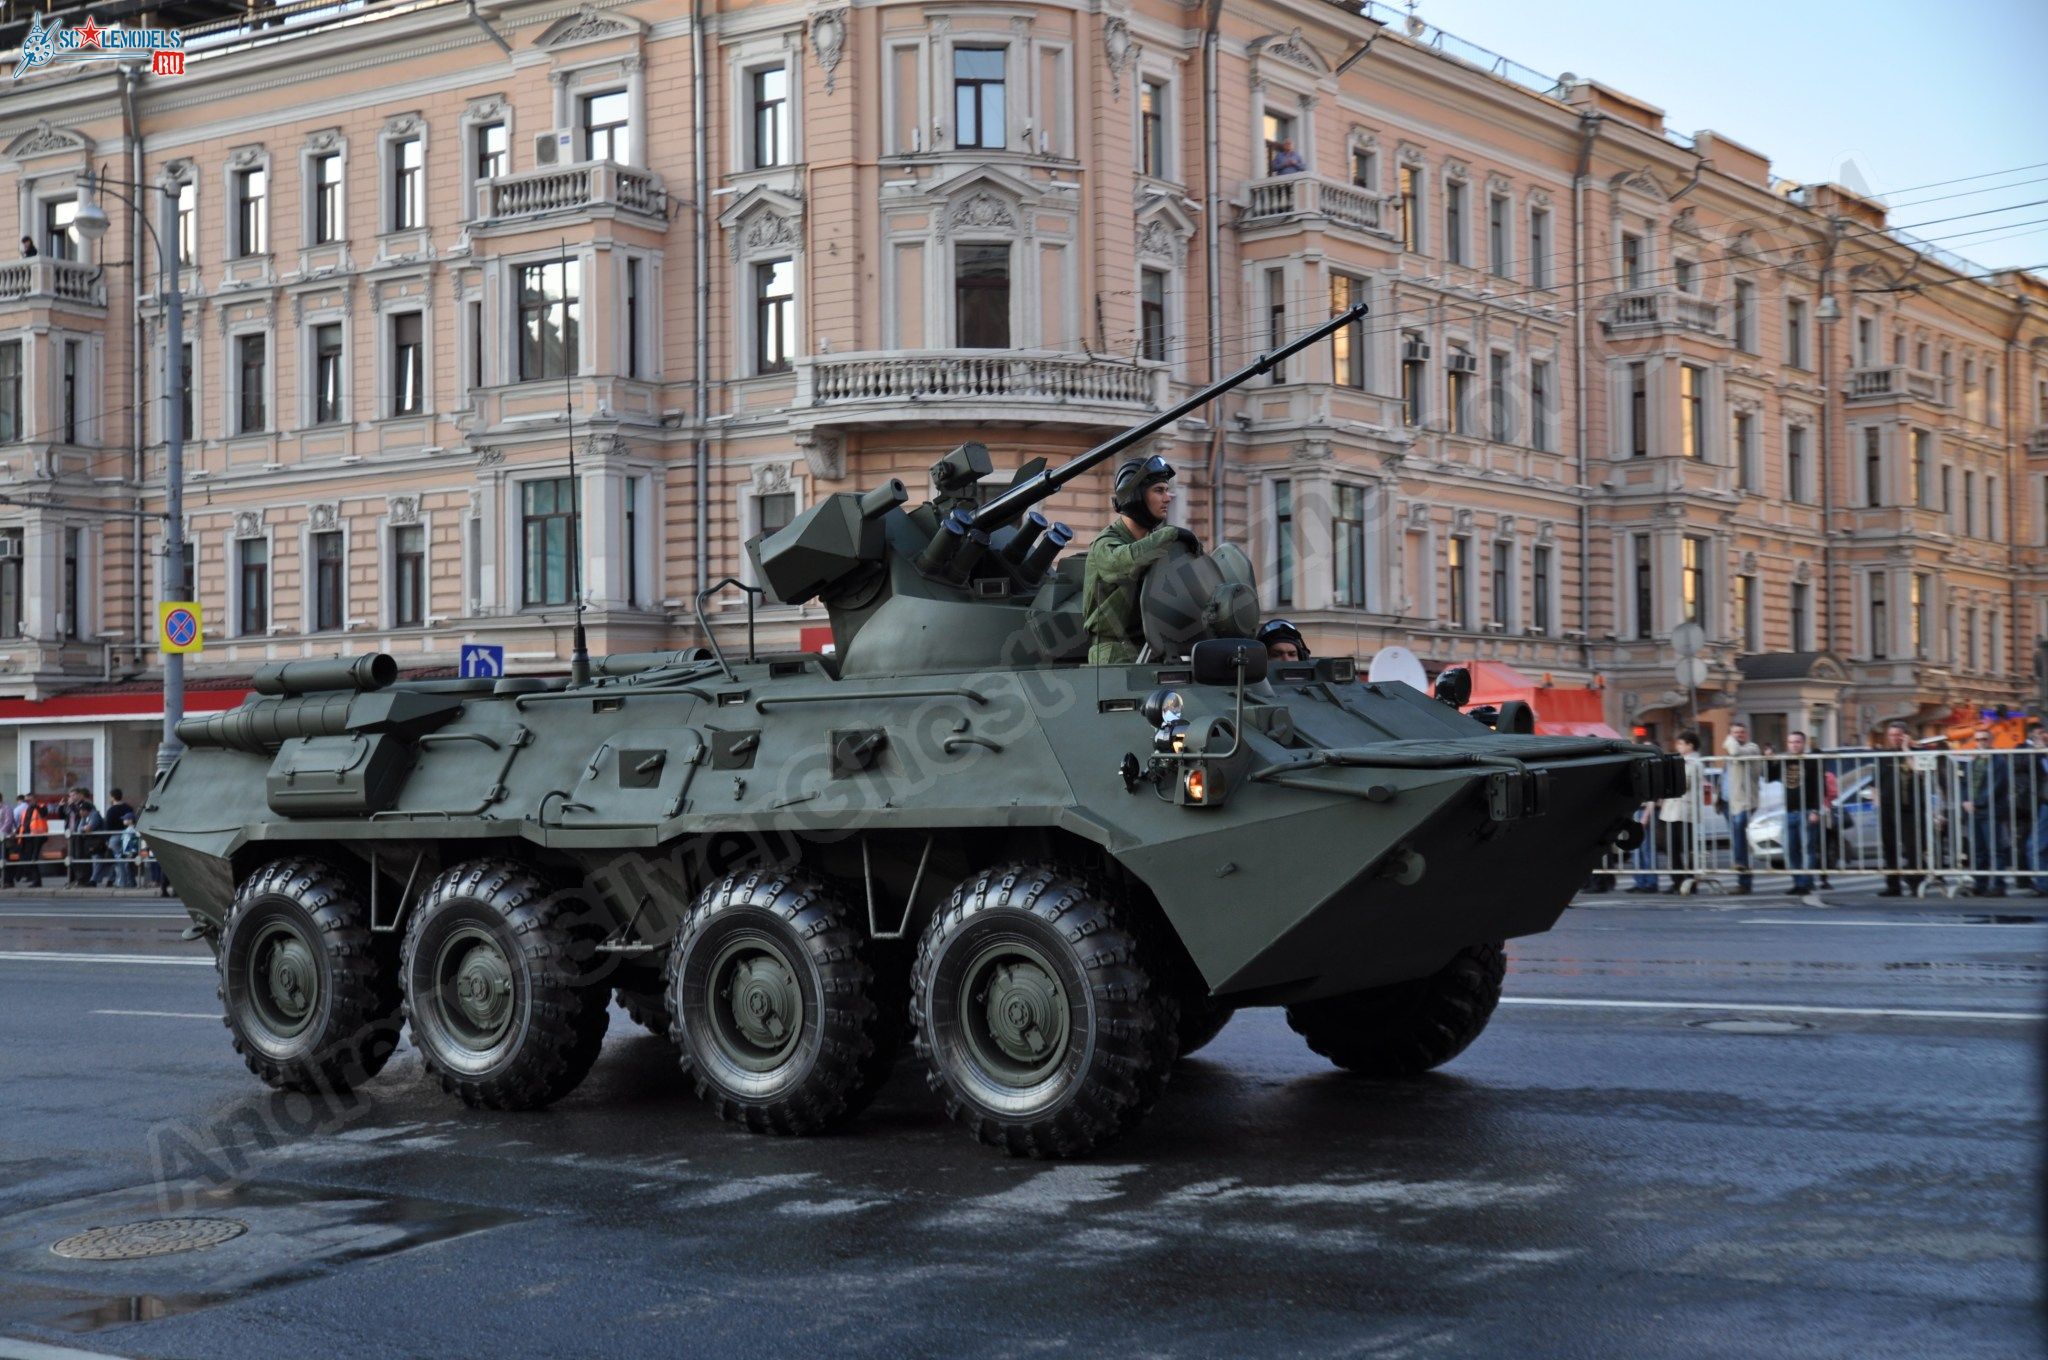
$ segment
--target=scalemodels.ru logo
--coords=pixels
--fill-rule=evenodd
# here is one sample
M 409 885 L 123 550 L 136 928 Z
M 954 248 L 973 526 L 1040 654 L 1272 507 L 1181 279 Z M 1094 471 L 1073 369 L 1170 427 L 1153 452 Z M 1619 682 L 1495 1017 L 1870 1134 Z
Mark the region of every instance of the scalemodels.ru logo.
M 184 74 L 185 48 L 182 30 L 170 28 L 114 26 L 101 28 L 90 14 L 82 25 L 68 26 L 61 18 L 46 24 L 44 16 L 36 15 L 24 40 L 13 80 L 65 60 L 149 61 L 153 76 L 180 76 Z

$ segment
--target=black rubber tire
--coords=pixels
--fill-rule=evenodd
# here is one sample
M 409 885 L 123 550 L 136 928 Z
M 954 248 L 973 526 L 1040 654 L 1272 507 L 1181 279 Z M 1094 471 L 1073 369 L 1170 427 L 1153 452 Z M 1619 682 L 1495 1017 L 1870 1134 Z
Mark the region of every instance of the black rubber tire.
M 403 969 L 407 1018 L 427 1071 L 472 1108 L 526 1110 L 543 1108 L 573 1091 L 593 1066 L 609 1023 L 609 989 L 591 975 L 604 928 L 581 898 L 551 886 L 531 869 L 511 861 L 483 859 L 457 865 L 437 876 L 414 909 L 406 934 Z M 450 953 L 466 942 L 474 950 L 493 950 L 505 970 L 506 1019 L 502 1035 L 481 1046 L 477 1036 L 464 1043 L 457 986 L 442 986 L 437 974 L 461 957 Z
M 1180 998 L 1180 1016 L 1177 1028 L 1178 1057 L 1185 1058 L 1204 1048 L 1219 1035 L 1235 1014 L 1236 1007 L 1216 1002 L 1198 992 Z
M 325 860 L 293 856 L 263 865 L 239 885 L 224 926 L 215 961 L 224 1022 L 248 1068 L 267 1084 L 284 1090 L 345 1092 L 378 1074 L 397 1046 L 402 1023 L 396 949 L 392 937 L 374 936 L 361 894 L 347 876 Z M 266 995 L 251 965 L 251 952 L 260 949 L 270 956 L 282 944 L 314 967 L 313 994 L 302 1028 L 277 1024 L 279 1002 L 260 1000 Z
M 1177 1054 L 1178 1007 L 1147 961 L 1147 950 L 1119 893 L 1100 878 L 1051 863 L 1013 863 L 990 868 L 962 882 L 925 929 L 912 974 L 912 1018 L 917 1050 L 926 1063 L 928 1085 L 942 1098 L 947 1114 L 982 1142 L 1016 1156 L 1067 1157 L 1084 1155 L 1134 1127 L 1158 1100 Z M 960 1001 L 980 970 L 1020 944 L 1050 968 L 1065 1010 L 1046 1014 L 1065 1030 L 1047 1065 L 1004 1074 L 972 1011 Z
M 1412 1078 L 1456 1057 L 1482 1032 L 1500 1000 L 1505 970 L 1504 947 L 1498 942 L 1471 946 L 1459 952 L 1434 975 L 1286 1008 L 1289 1025 L 1306 1039 L 1311 1049 L 1349 1071 L 1376 1078 Z
M 668 955 L 667 981 L 671 1034 L 696 1093 L 724 1119 L 759 1134 L 804 1135 L 824 1132 L 846 1123 L 869 1104 L 888 1077 L 896 1054 L 869 943 L 844 898 L 825 880 L 800 868 L 771 868 L 730 876 L 707 887 L 692 904 Z M 781 1002 L 799 1004 L 801 1014 L 783 1053 L 752 1049 L 757 1066 L 748 1066 L 745 1035 L 736 1034 L 737 1008 L 718 989 L 725 967 L 765 963 L 781 968 Z

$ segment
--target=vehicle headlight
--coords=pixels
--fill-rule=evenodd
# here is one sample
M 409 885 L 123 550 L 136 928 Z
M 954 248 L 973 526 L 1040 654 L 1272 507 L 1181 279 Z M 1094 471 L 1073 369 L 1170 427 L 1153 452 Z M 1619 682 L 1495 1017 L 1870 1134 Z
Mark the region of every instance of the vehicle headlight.
M 1160 687 L 1147 696 L 1141 707 L 1142 714 L 1155 728 L 1185 723 L 1184 702 L 1183 697 L 1179 692 L 1167 687 Z

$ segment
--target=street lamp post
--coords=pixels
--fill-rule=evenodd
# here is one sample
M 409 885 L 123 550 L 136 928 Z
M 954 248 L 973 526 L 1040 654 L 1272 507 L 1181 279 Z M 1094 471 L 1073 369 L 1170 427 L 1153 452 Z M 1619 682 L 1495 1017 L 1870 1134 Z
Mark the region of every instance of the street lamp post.
M 163 567 L 158 584 L 159 601 L 171 600 L 173 587 L 184 580 L 185 552 L 182 505 L 184 418 L 180 400 L 183 390 L 183 311 L 178 260 L 176 256 L 178 191 L 175 185 L 150 186 L 101 178 L 88 169 L 72 228 L 89 241 L 98 243 L 109 230 L 110 220 L 95 198 L 101 190 L 129 206 L 157 244 L 167 343 L 164 385 L 166 448 L 166 499 Z M 173 764 L 182 748 L 175 731 L 184 714 L 184 656 L 178 653 L 163 654 L 164 695 L 163 731 L 156 762 L 159 774 Z M 162 229 L 151 225 L 146 210 L 112 185 L 144 193 L 161 193 Z

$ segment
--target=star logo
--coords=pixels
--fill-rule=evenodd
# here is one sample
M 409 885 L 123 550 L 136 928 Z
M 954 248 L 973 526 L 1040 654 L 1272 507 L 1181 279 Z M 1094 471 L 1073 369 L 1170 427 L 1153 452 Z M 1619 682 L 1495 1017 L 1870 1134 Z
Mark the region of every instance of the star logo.
M 78 44 L 81 50 L 87 48 L 100 49 L 102 32 L 93 17 L 89 15 L 84 25 L 77 28 Z

